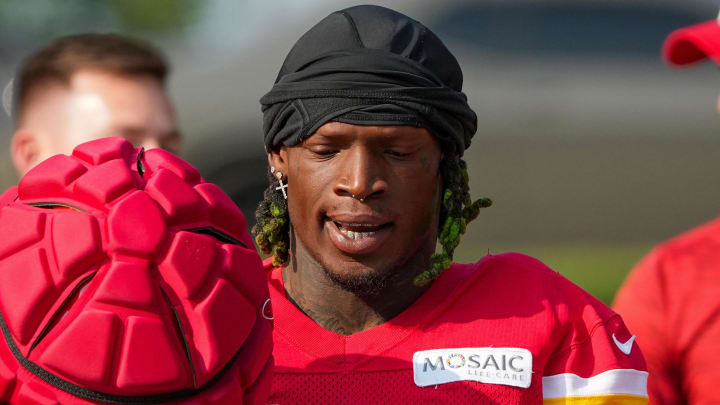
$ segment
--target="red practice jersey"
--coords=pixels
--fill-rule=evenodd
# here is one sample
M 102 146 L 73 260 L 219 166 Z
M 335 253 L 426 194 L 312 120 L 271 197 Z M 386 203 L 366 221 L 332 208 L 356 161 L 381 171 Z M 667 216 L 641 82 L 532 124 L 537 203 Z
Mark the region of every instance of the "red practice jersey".
M 511 404 L 645 404 L 647 373 L 642 354 L 620 317 L 605 305 L 535 259 L 516 253 L 487 256 L 475 264 L 452 264 L 410 308 L 384 324 L 346 337 L 322 328 L 296 308 L 286 297 L 280 269 L 271 269 L 269 276 L 270 293 L 275 317 L 274 342 L 275 372 L 269 404 L 347 403 L 368 404 L 395 403 Z
M 709 223 L 676 238 L 656 248 L 635 268 L 618 294 L 614 304 L 616 310 L 623 314 L 643 348 L 651 374 L 648 385 L 651 404 L 720 404 L 720 390 L 718 386 L 720 355 L 720 218 Z

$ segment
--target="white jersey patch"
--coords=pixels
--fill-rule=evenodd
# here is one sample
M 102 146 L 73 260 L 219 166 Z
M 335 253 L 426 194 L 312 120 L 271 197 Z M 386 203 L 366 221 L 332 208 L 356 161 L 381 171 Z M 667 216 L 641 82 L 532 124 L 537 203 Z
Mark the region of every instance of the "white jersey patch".
M 460 381 L 475 381 L 488 384 L 498 384 L 526 388 L 530 387 L 532 374 L 532 355 L 529 350 L 521 348 L 489 348 L 471 348 L 437 349 L 416 352 L 413 356 L 414 382 L 418 386 L 423 387 Z

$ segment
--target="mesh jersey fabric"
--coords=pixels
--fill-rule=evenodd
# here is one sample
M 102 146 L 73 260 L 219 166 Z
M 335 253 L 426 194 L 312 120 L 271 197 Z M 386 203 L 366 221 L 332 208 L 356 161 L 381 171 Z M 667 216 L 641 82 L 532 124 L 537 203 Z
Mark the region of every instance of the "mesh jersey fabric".
M 542 390 L 539 376 L 534 376 L 530 389 L 507 389 L 510 387 L 499 385 L 485 385 L 472 381 L 463 381 L 451 384 L 444 384 L 429 388 L 424 388 L 422 394 L 406 383 L 412 380 L 412 373 L 405 370 L 389 370 L 377 372 L 353 372 L 320 374 L 306 373 L 277 373 L 273 382 L 270 404 L 401 404 L 442 404 L 475 405 L 494 404 L 505 405 L 538 403 L 538 398 L 542 398 Z
M 286 298 L 280 269 L 271 267 L 271 261 L 265 261 L 275 319 L 274 340 L 275 373 L 269 403 L 280 404 L 340 403 L 357 404 L 401 403 L 518 404 L 547 403 L 646 404 L 645 386 L 647 375 L 643 358 L 637 345 L 631 346 L 629 354 L 623 353 L 613 339 L 627 343 L 632 337 L 617 314 L 570 282 L 535 259 L 516 253 L 487 256 L 475 264 L 454 264 L 408 309 L 384 324 L 346 337 L 323 329 L 300 311 Z M 528 388 L 468 381 L 460 381 L 421 388 L 414 383 L 412 359 L 414 352 L 447 348 L 489 348 L 527 348 L 532 354 L 532 379 Z
M 642 345 L 650 374 L 648 385 L 651 404 L 703 404 L 720 403 L 720 390 L 717 386 L 720 375 L 720 263 L 720 217 L 677 237 L 657 247 L 636 266 L 616 296 L 614 308 L 621 313 L 636 334 L 638 342 Z

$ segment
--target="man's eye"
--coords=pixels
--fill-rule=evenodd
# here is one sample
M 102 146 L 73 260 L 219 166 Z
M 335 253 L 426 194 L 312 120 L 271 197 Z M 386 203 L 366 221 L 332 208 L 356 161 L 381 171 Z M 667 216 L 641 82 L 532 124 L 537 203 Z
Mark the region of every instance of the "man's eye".
M 387 150 L 385 153 L 394 157 L 406 157 L 410 155 L 410 153 L 401 152 L 396 150 Z
M 337 150 L 327 149 L 324 149 L 320 150 L 312 150 L 312 152 L 316 155 L 320 157 L 330 157 L 338 153 L 338 151 Z

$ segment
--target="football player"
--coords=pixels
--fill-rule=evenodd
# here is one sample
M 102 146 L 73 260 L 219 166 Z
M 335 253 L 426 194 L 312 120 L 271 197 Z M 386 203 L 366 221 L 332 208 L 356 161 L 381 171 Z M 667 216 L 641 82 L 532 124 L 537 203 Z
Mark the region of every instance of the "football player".
M 14 103 L 11 113 L 14 119 L 15 130 L 11 140 L 10 152 L 14 165 L 21 176 L 38 163 L 55 154 L 70 154 L 75 146 L 84 142 L 108 136 L 120 136 L 145 149 L 161 147 L 175 153 L 179 151 L 181 143 L 174 112 L 165 89 L 165 81 L 169 68 L 160 52 L 147 44 L 114 34 L 80 34 L 58 38 L 31 55 L 21 66 L 13 83 Z
M 641 261 L 631 273 L 615 299 L 614 308 L 623 315 L 637 336 L 646 356 L 650 376 L 648 388 L 652 404 L 701 404 L 720 403 L 720 394 L 715 377 L 720 376 L 717 365 L 720 360 L 720 266 L 720 218 L 703 225 L 658 246 Z M 709 58 L 720 65 L 720 24 L 717 19 L 674 31 L 666 40 L 663 50 L 666 61 L 677 66 L 686 66 Z
M 264 253 L 273 255 L 266 263 L 275 320 L 274 338 L 276 367 L 270 403 L 489 403 L 515 404 L 544 403 L 646 404 L 646 369 L 640 350 L 617 313 L 535 259 L 516 253 L 488 255 L 471 264 L 453 263 L 453 254 L 467 226 L 490 201 L 486 199 L 470 200 L 467 165 L 461 158 L 477 128 L 476 116 L 462 91 L 463 74 L 454 56 L 431 30 L 405 15 L 379 6 L 357 6 L 330 14 L 301 37 L 288 54 L 270 92 L 261 98 L 270 184 L 257 210 L 256 241 Z

